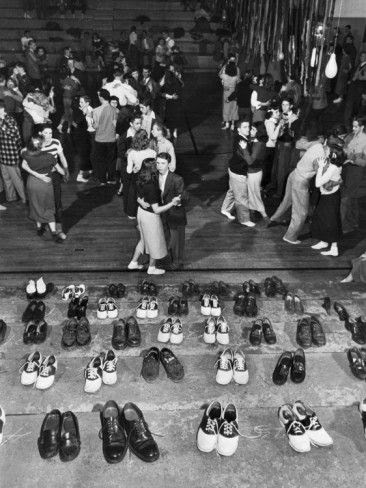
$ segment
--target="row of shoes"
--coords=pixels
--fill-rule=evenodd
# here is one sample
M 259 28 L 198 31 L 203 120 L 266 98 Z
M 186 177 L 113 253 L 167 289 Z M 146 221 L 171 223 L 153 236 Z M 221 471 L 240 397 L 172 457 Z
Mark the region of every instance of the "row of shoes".
M 23 335 L 23 340 L 24 344 L 41 344 L 46 340 L 48 327 L 47 322 L 44 320 L 46 307 L 43 301 L 32 300 L 27 306 L 22 316 L 22 320 L 25 324 Z
M 22 316 L 22 322 L 27 323 L 30 321 L 39 322 L 43 320 L 44 320 L 45 316 L 46 307 L 44 301 L 33 300 L 28 303 L 28 304 Z
M 249 293 L 243 292 L 238 294 L 237 294 L 234 300 L 234 304 L 233 309 L 235 315 L 242 316 L 253 317 L 257 316 L 258 312 L 258 308 L 256 300 L 256 297 L 254 293 Z
M 104 406 L 100 414 L 101 426 L 99 436 L 102 441 L 104 459 L 109 463 L 113 464 L 121 462 L 124 458 L 128 449 L 144 462 L 153 462 L 159 459 L 159 450 L 157 444 L 152 435 L 142 412 L 136 405 L 130 402 L 125 404 L 121 411 L 116 401 L 109 400 Z
M 86 317 L 82 317 L 78 320 L 75 318 L 69 319 L 66 323 L 63 328 L 63 332 L 61 342 L 62 348 L 68 349 L 74 346 L 80 346 L 82 347 L 88 345 L 91 341 L 90 323 Z
M 200 289 L 199 285 L 193 280 L 191 279 L 184 282 L 183 283 L 181 287 L 181 291 L 184 297 L 192 297 L 199 294 L 200 293 Z
M 113 324 L 112 347 L 117 350 L 122 350 L 128 347 L 136 347 L 140 346 L 141 342 L 141 332 L 135 317 L 131 316 L 126 319 L 121 318 Z
M 78 421 L 76 415 L 71 411 L 61 413 L 57 408 L 46 414 L 42 424 L 38 441 L 38 447 L 39 453 L 42 459 L 49 459 L 59 455 L 61 461 L 66 462 L 72 461 L 79 455 L 81 443 Z
M 161 363 L 164 368 L 168 378 L 174 382 L 179 382 L 183 380 L 184 376 L 184 368 L 182 364 L 173 352 L 167 348 L 163 348 L 159 351 L 158 347 L 151 347 L 144 353 L 141 374 L 145 381 L 150 383 L 156 380 L 159 376 L 159 364 Z
M 157 296 L 158 294 L 158 287 L 153 281 L 146 279 L 143 280 L 138 282 L 137 288 L 138 292 L 145 296 L 145 295 L 150 296 Z
M 86 295 L 81 296 L 83 297 L 75 297 L 70 300 L 68 308 L 67 317 L 70 318 L 74 318 L 79 319 L 86 316 L 86 312 L 88 303 L 88 296 Z
M 184 338 L 183 327 L 180 318 L 173 319 L 170 317 L 164 321 L 159 329 L 157 340 L 162 343 L 166 343 L 170 342 L 171 344 L 178 345 L 182 343 Z
M 8 329 L 7 326 L 6 322 L 4 320 L 0 319 L 0 344 L 4 342 L 6 336 L 7 330 Z
M 140 299 L 138 305 L 136 309 L 136 317 L 142 319 L 147 319 L 145 318 L 152 319 L 157 318 L 159 311 L 158 302 L 155 296 L 145 296 Z
M 247 384 L 249 379 L 249 374 L 246 359 L 244 354 L 240 349 L 233 350 L 228 348 L 219 354 L 216 364 L 217 369 L 216 374 L 216 382 L 221 385 L 228 385 L 233 380 L 236 384 L 243 385 Z
M 98 300 L 97 317 L 100 320 L 112 319 L 116 319 L 118 316 L 119 311 L 114 298 L 110 297 L 106 298 L 101 298 Z
M 126 292 L 126 287 L 124 284 L 120 283 L 116 284 L 109 284 L 108 289 L 109 296 L 115 298 L 122 298 L 125 296 Z
M 217 317 L 221 316 L 222 310 L 222 308 L 219 300 L 217 295 L 205 293 L 201 296 L 200 300 L 201 304 L 201 314 L 205 316 L 210 316 Z
M 204 330 L 203 339 L 206 344 L 214 344 L 217 342 L 222 345 L 229 345 L 229 327 L 226 320 L 222 315 L 218 317 L 209 317 L 206 321 Z
M 86 286 L 83 284 L 76 285 L 72 284 L 63 288 L 63 289 L 61 293 L 63 302 L 74 298 L 80 298 L 86 291 Z
M 366 380 L 366 349 L 362 348 L 353 347 L 347 350 L 347 356 L 349 364 L 351 371 L 355 377 L 362 380 Z
M 20 367 L 21 379 L 21 384 L 25 386 L 35 385 L 36 389 L 44 390 L 49 388 L 53 385 L 57 368 L 57 360 L 54 355 L 43 357 L 39 351 L 35 351 L 27 357 L 26 362 Z
M 311 347 L 313 345 L 319 347 L 323 347 L 326 343 L 326 339 L 324 331 L 322 326 L 319 320 L 314 316 L 304 317 L 297 322 L 297 326 L 296 339 L 297 343 L 304 349 Z
M 217 401 L 213 401 L 205 410 L 197 432 L 197 446 L 200 451 L 205 453 L 209 453 L 215 450 L 219 454 L 223 456 L 232 456 L 236 451 L 238 447 L 240 434 L 239 430 L 237 409 L 234 404 L 230 403 L 225 408 Z
M 54 286 L 51 283 L 46 285 L 44 281 L 43 277 L 42 277 L 37 280 L 32 280 L 34 279 L 29 280 L 26 286 L 26 295 L 28 299 L 41 299 L 45 298 L 47 294 L 53 291 Z
M 230 295 L 230 289 L 229 285 L 222 281 L 215 281 L 205 286 L 204 293 L 206 294 L 219 296 L 220 298 L 227 297 Z
M 278 410 L 278 416 L 280 423 L 284 428 L 290 445 L 296 452 L 302 453 L 309 452 L 312 444 L 317 447 L 328 447 L 333 444 L 333 440 L 321 424 L 315 412 L 310 407 L 306 405 L 300 399 L 293 404 L 283 404 Z
M 168 309 L 168 314 L 171 315 L 187 315 L 189 312 L 188 301 L 185 297 L 174 296 L 169 298 Z
M 114 385 L 117 381 L 117 358 L 112 350 L 108 350 L 106 353 L 102 353 L 92 358 L 85 369 L 84 374 L 85 381 L 84 390 L 87 393 L 96 393 L 101 387 L 103 382 L 106 385 Z
M 303 349 L 299 348 L 295 351 L 284 351 L 280 356 L 278 360 L 272 375 L 273 383 L 280 386 L 286 383 L 289 373 L 291 378 L 292 382 L 296 383 L 300 383 L 304 381 L 306 375 L 306 371 L 305 354 Z
M 243 293 L 248 294 L 252 293 L 253 294 L 260 296 L 261 294 L 261 292 L 260 285 L 256 283 L 252 280 L 248 280 L 250 281 L 244 281 L 242 284 L 242 289 Z
M 284 298 L 284 308 L 288 313 L 293 314 L 297 314 L 301 315 L 304 314 L 304 305 L 302 301 L 299 296 L 290 292 L 287 292 Z
M 263 336 L 267 344 L 272 345 L 276 343 L 277 339 L 272 325 L 270 321 L 266 316 L 262 319 L 258 319 L 253 322 L 249 335 L 249 341 L 253 346 L 257 346 L 261 345 Z
M 282 280 L 276 276 L 271 276 L 273 277 L 267 277 L 264 282 L 264 290 L 267 297 L 274 297 L 277 295 L 283 296 L 281 297 L 284 298 L 288 291 Z

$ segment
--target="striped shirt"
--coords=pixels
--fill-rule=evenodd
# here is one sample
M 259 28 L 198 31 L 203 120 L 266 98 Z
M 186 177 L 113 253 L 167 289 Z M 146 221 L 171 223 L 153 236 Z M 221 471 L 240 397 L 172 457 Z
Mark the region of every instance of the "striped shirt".
M 51 154 L 57 159 L 63 151 L 61 143 L 59 140 L 52 138 L 50 143 L 42 147 L 41 151 Z

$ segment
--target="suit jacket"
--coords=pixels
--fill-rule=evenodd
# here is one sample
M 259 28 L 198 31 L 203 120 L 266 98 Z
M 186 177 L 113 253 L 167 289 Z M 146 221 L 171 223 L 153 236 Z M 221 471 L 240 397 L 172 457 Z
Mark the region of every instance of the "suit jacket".
M 171 228 L 173 229 L 178 227 L 187 225 L 187 222 L 185 206 L 188 200 L 188 197 L 185 191 L 183 178 L 175 173 L 169 172 L 166 179 L 165 184 L 164 190 L 162 196 L 162 201 L 163 205 L 164 205 L 172 201 L 173 198 L 179 195 L 183 196 L 182 197 L 182 202 L 181 206 L 176 206 L 170 209 L 162 214 L 163 222 Z

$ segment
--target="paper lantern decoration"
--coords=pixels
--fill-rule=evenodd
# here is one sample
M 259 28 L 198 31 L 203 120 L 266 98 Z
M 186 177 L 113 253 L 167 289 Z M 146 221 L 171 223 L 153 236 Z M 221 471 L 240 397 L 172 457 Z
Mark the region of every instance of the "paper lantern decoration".
M 284 55 L 282 51 L 278 54 L 278 61 L 282 61 L 284 59 Z
M 335 53 L 332 53 L 329 59 L 325 69 L 325 73 L 326 77 L 330 79 L 334 78 L 337 74 L 338 70 Z
M 310 63 L 310 65 L 312 68 L 315 67 L 316 61 L 316 47 L 314 47 L 312 51 Z

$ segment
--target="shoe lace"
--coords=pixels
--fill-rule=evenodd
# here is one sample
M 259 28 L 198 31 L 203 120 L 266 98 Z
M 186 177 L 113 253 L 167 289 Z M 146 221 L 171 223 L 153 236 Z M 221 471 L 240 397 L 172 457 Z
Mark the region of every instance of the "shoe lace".
M 161 330 L 163 333 L 167 333 L 170 332 L 171 327 L 169 323 L 164 323 L 162 326 Z
M 215 364 L 220 366 L 218 367 L 221 369 L 227 370 L 225 369 L 230 369 L 231 365 L 231 360 L 225 355 L 221 355 L 218 359 Z
M 98 368 L 96 367 L 87 367 L 85 371 L 86 379 L 90 380 L 94 380 L 98 378 L 99 374 L 98 373 Z
M 104 432 L 110 441 L 112 440 L 112 436 L 117 433 L 120 428 L 121 430 L 121 427 L 119 423 L 117 418 L 113 417 L 109 417 L 111 418 L 107 418 L 103 427 L 99 432 L 99 437 L 101 440 Z
M 116 369 L 117 358 L 112 359 L 114 360 L 108 360 L 104 362 L 104 369 L 108 372 L 114 372 Z
M 19 372 L 26 371 L 24 372 L 30 373 L 36 370 L 39 366 L 37 362 L 33 360 L 32 361 L 28 361 L 26 362 L 20 367 Z
M 236 369 L 238 371 L 245 371 L 246 369 L 246 364 L 245 360 L 242 356 L 238 356 L 234 358 L 234 369 Z
M 51 375 L 51 366 L 49 365 L 44 365 L 42 364 L 39 370 L 39 375 L 43 377 L 47 377 Z
M 218 429 L 218 426 L 217 419 L 213 419 L 209 417 L 208 417 L 206 425 L 206 431 L 211 432 L 215 435 Z
M 177 334 L 181 333 L 182 331 L 182 325 L 179 323 L 174 323 L 172 329 L 172 333 Z
M 234 422 L 230 422 L 226 420 L 224 420 L 220 427 L 219 431 L 223 430 L 223 434 L 226 436 L 230 436 L 234 433 L 238 434 L 239 436 L 244 437 L 244 435 L 240 433 L 240 432 L 237 426 Z
M 321 427 L 321 425 L 316 415 L 314 415 L 310 417 L 309 426 L 308 425 L 308 430 L 319 430 Z

